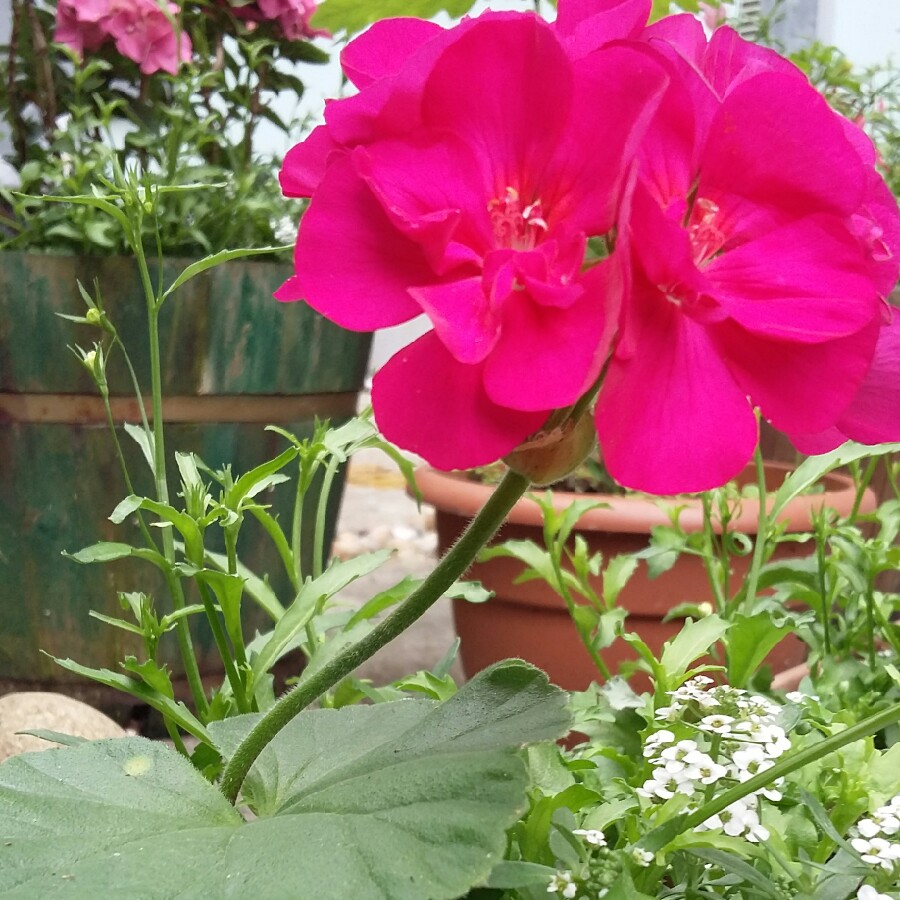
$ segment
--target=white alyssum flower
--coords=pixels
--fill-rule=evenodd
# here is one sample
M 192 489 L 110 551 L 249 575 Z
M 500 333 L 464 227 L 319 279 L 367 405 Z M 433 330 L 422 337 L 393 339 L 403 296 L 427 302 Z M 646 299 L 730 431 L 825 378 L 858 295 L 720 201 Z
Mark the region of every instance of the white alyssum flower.
M 660 746 L 671 744 L 676 741 L 675 735 L 670 731 L 665 728 L 648 736 L 644 743 L 643 752 L 644 757 L 650 758 L 657 754 Z
M 771 834 L 765 826 L 761 825 L 757 809 L 750 805 L 752 798 L 744 798 L 733 803 L 720 813 L 711 817 L 699 826 L 699 830 L 720 830 L 729 836 L 742 837 L 751 842 L 767 841 Z
M 677 772 L 685 767 L 684 759 L 690 754 L 697 751 L 698 747 L 697 742 L 690 740 L 681 740 L 672 746 L 667 747 L 660 752 L 659 756 L 659 760 L 667 771 L 672 772 Z
M 631 852 L 631 857 L 636 864 L 641 867 L 649 867 L 652 863 L 654 859 L 654 854 L 650 851 L 638 847 L 634 847 Z
M 587 844 L 597 847 L 603 847 L 607 846 L 607 842 L 603 832 L 595 829 L 574 829 L 573 834 L 581 836 Z
M 893 900 L 890 896 L 877 891 L 873 886 L 864 884 L 859 887 L 856 897 L 859 900 Z
M 577 891 L 577 886 L 574 881 L 571 871 L 565 870 L 558 870 L 551 880 L 547 889 L 547 893 L 555 893 L 567 900 L 572 900 L 576 897 Z
M 698 726 L 701 730 L 712 733 L 723 735 L 731 735 L 733 730 L 733 726 L 736 721 L 734 717 L 722 714 L 712 714 L 702 718 Z
M 669 773 L 663 768 L 658 768 L 653 770 L 651 778 L 646 780 L 641 788 L 636 789 L 638 794 L 651 799 L 656 798 L 664 800 L 670 799 L 677 793 L 693 793 L 682 789 L 682 784 L 675 775 Z
M 879 866 L 887 871 L 893 871 L 895 864 L 900 858 L 900 844 L 891 842 L 883 838 L 875 837 L 870 839 L 860 838 L 854 838 L 850 840 L 851 845 L 860 855 L 862 860 L 871 865 Z

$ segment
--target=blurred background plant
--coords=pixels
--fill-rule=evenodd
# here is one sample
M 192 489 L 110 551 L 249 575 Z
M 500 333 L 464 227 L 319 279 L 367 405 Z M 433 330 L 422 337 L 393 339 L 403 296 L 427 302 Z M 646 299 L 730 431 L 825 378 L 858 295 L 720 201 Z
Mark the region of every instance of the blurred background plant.
M 172 186 L 202 184 L 207 190 L 178 193 L 161 217 L 147 221 L 145 237 L 173 255 L 195 256 L 228 246 L 258 246 L 283 243 L 295 225 L 296 209 L 280 196 L 274 151 L 260 149 L 259 128 L 263 121 L 285 135 L 294 135 L 297 123 L 282 118 L 273 107 L 275 97 L 288 93 L 299 99 L 305 89 L 295 64 L 325 62 L 329 57 L 309 40 L 319 33 L 309 23 L 315 0 L 184 0 L 180 4 L 140 0 L 124 7 L 105 0 L 13 0 L 11 36 L 0 57 L 0 114 L 13 150 L 4 191 L 3 225 L 7 248 L 109 254 L 125 251 L 122 235 L 91 207 L 72 208 L 18 197 L 8 188 L 17 186 L 22 193 L 64 196 L 89 193 L 98 180 L 113 179 L 115 166 L 153 174 L 155 181 Z M 279 225 L 287 231 L 279 241 Z

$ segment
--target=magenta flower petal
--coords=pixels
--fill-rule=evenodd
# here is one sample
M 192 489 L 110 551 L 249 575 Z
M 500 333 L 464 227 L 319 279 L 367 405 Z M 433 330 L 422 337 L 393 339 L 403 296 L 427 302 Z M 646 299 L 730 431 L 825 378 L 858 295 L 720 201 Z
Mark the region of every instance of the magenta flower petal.
M 448 244 L 452 240 L 475 250 L 488 247 L 492 239 L 488 205 L 492 189 L 481 180 L 479 167 L 473 155 L 465 145 L 450 137 L 431 143 L 416 141 L 382 141 L 354 152 L 356 169 L 365 179 L 395 227 L 420 244 L 437 272 L 443 271 Z M 451 249 L 449 264 L 461 262 Z
M 278 295 L 279 300 L 304 299 L 319 312 L 346 328 L 364 331 L 398 324 L 419 315 L 422 310 L 408 294 L 408 286 L 429 281 L 433 278 L 421 250 L 394 228 L 362 179 L 357 175 L 349 158 L 344 156 L 330 166 L 304 216 L 295 251 L 296 278 L 285 283 Z
M 838 427 L 847 437 L 862 443 L 871 444 L 900 441 L 900 311 L 894 310 L 892 322 L 881 327 L 872 364 L 854 398 L 839 420 Z
M 583 297 L 566 309 L 543 306 L 530 301 L 527 295 L 516 298 L 515 305 L 504 318 L 500 339 L 485 364 L 484 377 L 485 388 L 493 401 L 503 406 L 525 410 L 543 410 L 563 407 L 574 403 L 595 381 L 606 358 L 617 322 L 622 292 L 620 265 L 611 259 L 589 270 L 581 280 Z M 560 354 L 560 348 L 565 348 L 564 356 Z
M 422 100 L 422 116 L 427 128 L 452 134 L 469 147 L 485 172 L 485 182 L 493 188 L 493 196 L 501 196 L 507 187 L 514 186 L 521 196 L 529 198 L 554 151 L 568 119 L 572 93 L 571 65 L 550 26 L 533 16 L 503 16 L 499 14 L 475 20 L 471 28 L 443 51 L 425 85 Z
M 849 439 L 870 445 L 900 441 L 900 316 L 894 309 L 892 322 L 881 327 L 872 364 L 855 396 L 838 421 L 837 425 L 816 433 L 804 434 L 794 431 L 788 432 L 791 440 L 800 453 L 817 454 L 827 452 L 839 446 Z
M 372 396 L 378 427 L 389 440 L 420 455 L 432 465 L 442 469 L 467 468 L 492 463 L 508 453 L 541 427 L 548 412 L 524 412 L 507 409 L 492 402 L 482 387 L 482 366 L 463 364 L 454 359 L 434 334 L 430 332 L 397 353 L 373 378 Z
M 327 126 L 321 125 L 314 129 L 306 139 L 290 148 L 286 154 L 279 175 L 279 179 L 282 190 L 286 197 L 311 197 L 323 178 L 329 161 L 335 152 L 343 152 L 342 147 L 333 140 Z
M 774 207 L 790 215 L 805 216 L 820 211 L 850 214 L 858 207 L 863 195 L 864 180 L 857 153 L 846 137 L 837 117 L 822 97 L 806 82 L 787 74 L 760 74 L 739 85 L 728 95 L 711 127 L 705 151 L 698 195 L 713 196 L 719 193 L 730 194 L 762 206 Z
M 655 116 L 670 80 L 668 68 L 658 54 L 639 44 L 613 46 L 599 50 L 576 64 L 571 121 L 557 140 L 557 151 L 550 168 L 553 193 L 544 198 L 556 217 L 564 215 L 568 228 L 582 230 L 588 234 L 606 234 L 616 222 L 625 182 L 632 170 L 632 164 L 647 139 L 648 127 Z M 683 107 L 677 114 L 685 115 Z
M 567 50 L 573 58 L 584 56 L 611 41 L 638 37 L 645 25 L 650 14 L 651 0 L 560 0 L 555 26 L 567 46 Z
M 810 216 L 772 231 L 716 257 L 705 269 L 713 294 L 729 315 L 751 332 L 774 338 L 778 337 L 802 343 L 814 343 L 848 335 L 858 331 L 877 315 L 878 300 L 856 241 L 830 217 Z
M 846 443 L 847 437 L 836 427 L 832 427 L 824 431 L 811 435 L 801 435 L 789 434 L 790 439 L 795 448 L 804 455 L 817 455 L 829 452 Z
M 499 334 L 499 318 L 486 299 L 480 277 L 476 276 L 464 280 L 410 289 L 411 296 L 418 302 L 433 324 L 435 333 L 453 357 L 461 363 L 472 364 L 482 362 L 494 348 Z
M 400 17 L 376 21 L 362 34 L 349 43 L 341 53 L 341 67 L 348 78 L 356 87 L 361 89 L 382 78 L 399 72 L 410 54 L 423 44 L 442 32 L 441 27 L 432 22 L 421 19 Z
M 797 79 L 808 90 L 807 78 L 799 68 L 773 50 L 744 39 L 731 27 L 722 27 L 715 30 L 711 38 L 703 62 L 702 70 L 717 94 L 723 98 L 740 83 L 763 73 L 776 73 Z
M 855 395 L 872 359 L 880 323 L 873 318 L 868 326 L 850 336 L 815 344 L 771 340 L 751 334 L 729 322 L 715 327 L 716 343 L 733 376 L 754 405 L 759 407 L 764 417 L 782 431 L 794 433 L 812 433 L 832 426 Z
M 596 419 L 602 457 L 612 476 L 623 486 L 658 494 L 701 491 L 719 486 L 737 474 L 751 457 L 758 438 L 756 420 L 743 390 L 737 385 L 720 356 L 706 328 L 669 305 L 647 302 L 632 308 L 639 351 L 627 359 L 613 357 L 597 402 Z

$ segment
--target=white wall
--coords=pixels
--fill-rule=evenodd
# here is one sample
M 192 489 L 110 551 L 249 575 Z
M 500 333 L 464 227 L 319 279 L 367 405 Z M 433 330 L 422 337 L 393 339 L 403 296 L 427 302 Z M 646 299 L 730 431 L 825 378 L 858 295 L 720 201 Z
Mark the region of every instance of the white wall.
M 819 39 L 825 43 L 838 45 L 856 65 L 865 66 L 884 63 L 891 58 L 895 64 L 900 65 L 900 2 L 896 0 L 819 0 Z

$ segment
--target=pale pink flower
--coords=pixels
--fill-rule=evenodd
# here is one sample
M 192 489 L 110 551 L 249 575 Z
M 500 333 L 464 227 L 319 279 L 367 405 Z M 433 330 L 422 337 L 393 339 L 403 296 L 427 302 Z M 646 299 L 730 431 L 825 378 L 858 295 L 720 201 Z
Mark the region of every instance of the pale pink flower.
M 114 40 L 118 51 L 138 64 L 142 73 L 149 75 L 161 70 L 175 75 L 181 63 L 190 61 L 192 48 L 189 37 L 185 33 L 177 34 L 173 20 L 179 15 L 179 6 L 173 2 L 168 4 L 168 17 L 157 0 L 112 0 L 110 14 L 101 24 Z
M 54 40 L 70 47 L 81 56 L 85 50 L 96 50 L 109 36 L 100 23 L 110 14 L 112 0 L 59 0 L 57 7 Z

